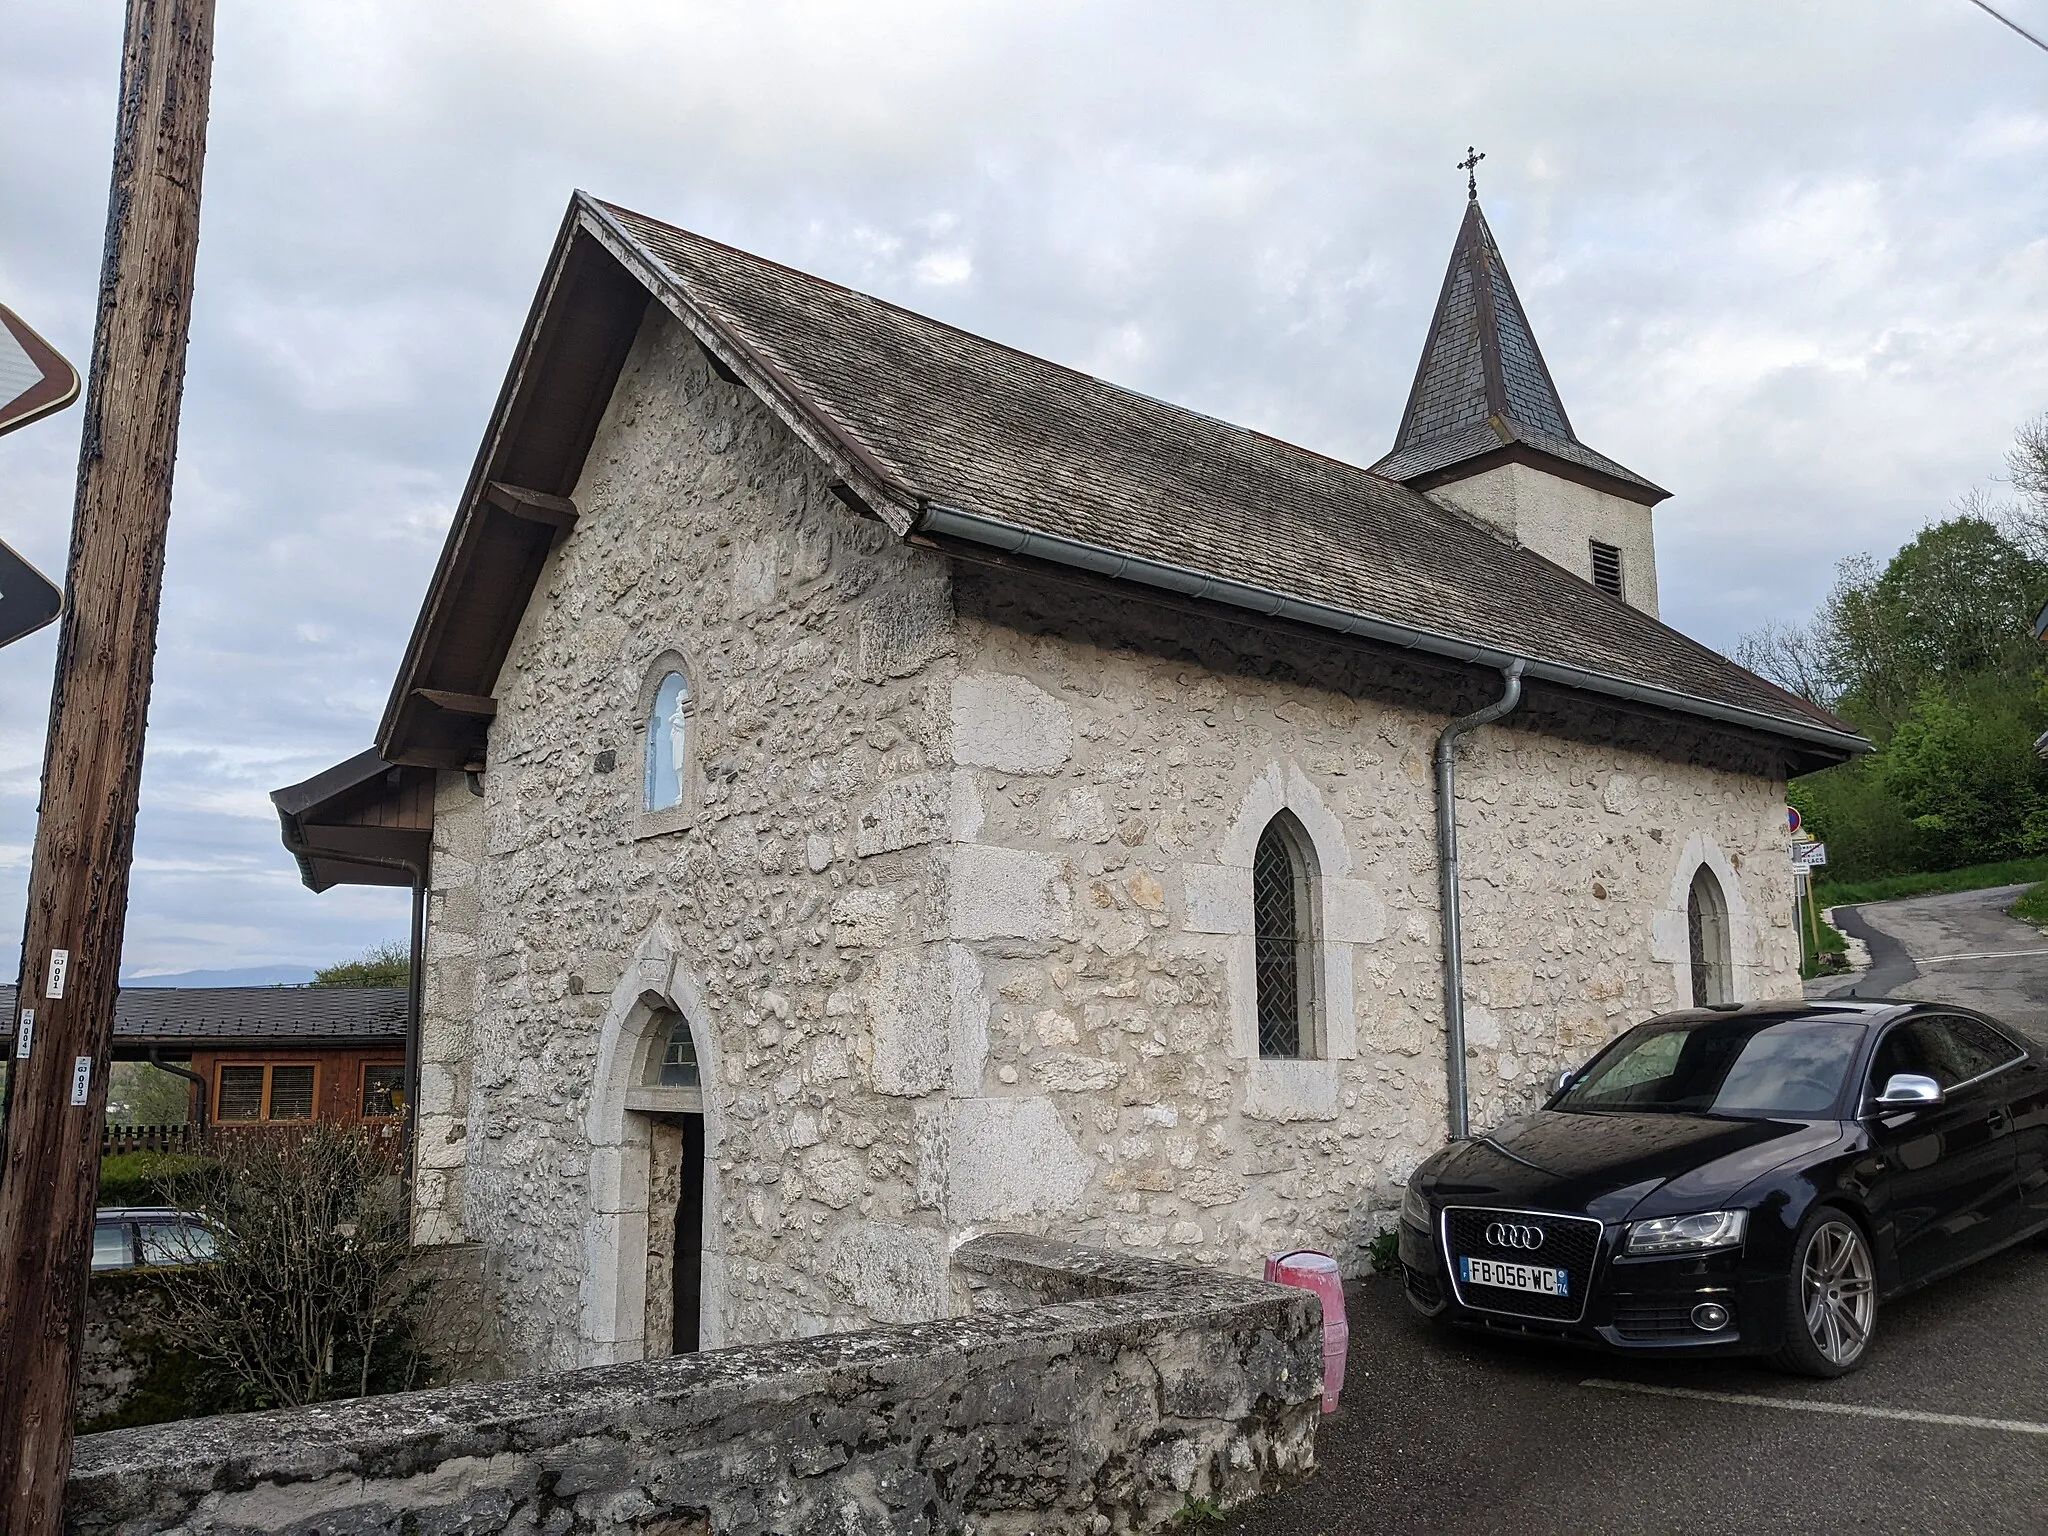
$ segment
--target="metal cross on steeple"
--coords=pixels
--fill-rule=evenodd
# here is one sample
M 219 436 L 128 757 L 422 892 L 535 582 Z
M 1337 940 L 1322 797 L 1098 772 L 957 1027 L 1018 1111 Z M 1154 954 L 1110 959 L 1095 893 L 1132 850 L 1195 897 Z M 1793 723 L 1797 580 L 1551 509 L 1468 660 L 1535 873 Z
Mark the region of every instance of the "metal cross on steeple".
M 1457 164 L 1457 168 L 1466 170 L 1468 174 L 1468 200 L 1476 202 L 1476 165 L 1486 157 L 1484 153 L 1477 152 L 1475 148 L 1468 145 L 1468 156 Z

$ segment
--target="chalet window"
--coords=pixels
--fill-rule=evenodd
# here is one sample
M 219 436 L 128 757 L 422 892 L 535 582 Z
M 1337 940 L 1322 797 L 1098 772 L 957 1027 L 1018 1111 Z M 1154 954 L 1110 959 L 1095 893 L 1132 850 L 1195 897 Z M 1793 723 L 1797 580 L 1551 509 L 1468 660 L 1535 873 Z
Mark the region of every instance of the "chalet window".
M 404 1069 L 402 1063 L 366 1064 L 362 1070 L 361 1117 L 365 1119 L 386 1119 L 398 1117 L 403 1109 Z
M 311 1120 L 314 1114 L 315 1068 L 310 1065 L 300 1066 L 278 1066 L 270 1068 L 271 1080 L 267 1119 L 275 1121 Z
M 1622 553 L 1618 547 L 1596 540 L 1589 541 L 1592 579 L 1594 585 L 1618 598 L 1625 598 Z
M 215 1110 L 215 1118 L 220 1121 L 257 1121 L 263 1117 L 263 1109 L 266 1069 L 260 1066 L 224 1066 L 219 1070 Z
M 1269 822 L 1256 847 L 1253 865 L 1254 972 L 1256 977 L 1258 1042 L 1261 1057 L 1300 1058 L 1315 1055 L 1315 949 L 1313 887 L 1306 835 L 1292 816 L 1284 812 Z
M 643 810 L 650 812 L 669 810 L 681 806 L 684 799 L 687 746 L 686 736 L 691 697 L 688 682 L 680 671 L 669 671 L 661 678 L 646 723 Z
M 680 1088 L 701 1088 L 700 1068 L 690 1025 L 681 1014 L 671 1014 L 661 1052 L 653 1065 L 653 1086 Z
M 310 1121 L 314 1116 L 317 1069 L 314 1065 L 223 1065 L 217 1070 L 214 1117 L 217 1122 Z
M 1703 865 L 1696 871 L 1690 889 L 1687 912 L 1692 1004 L 1697 1007 L 1733 1001 L 1732 962 L 1727 905 L 1720 884 L 1710 869 Z

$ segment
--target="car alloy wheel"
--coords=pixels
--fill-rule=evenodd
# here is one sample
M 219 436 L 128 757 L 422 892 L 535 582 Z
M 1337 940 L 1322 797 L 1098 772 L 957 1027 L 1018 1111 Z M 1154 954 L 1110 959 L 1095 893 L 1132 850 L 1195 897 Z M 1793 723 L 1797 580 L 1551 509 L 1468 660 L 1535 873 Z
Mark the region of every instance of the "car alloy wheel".
M 1868 1244 L 1855 1224 L 1844 1217 L 1831 1217 L 1814 1229 L 1804 1247 L 1800 1278 L 1806 1328 L 1816 1350 L 1828 1365 L 1841 1372 L 1853 1366 L 1867 1347 L 1875 1320 L 1874 1268 Z

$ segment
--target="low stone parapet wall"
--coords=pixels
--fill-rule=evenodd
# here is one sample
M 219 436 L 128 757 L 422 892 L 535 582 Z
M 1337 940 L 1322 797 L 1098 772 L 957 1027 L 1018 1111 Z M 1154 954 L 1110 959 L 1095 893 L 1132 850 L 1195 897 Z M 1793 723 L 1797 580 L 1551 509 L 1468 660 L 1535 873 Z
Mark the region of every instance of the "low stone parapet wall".
M 1139 1531 L 1163 1524 L 1195 1498 L 1227 1506 L 1312 1471 L 1322 1365 L 1320 1304 L 1310 1292 L 1021 1236 L 983 1235 L 956 1250 L 953 1272 L 973 1311 L 951 1320 L 282 1411 L 198 1420 L 80 1438 L 66 1506 L 74 1533 L 435 1532 L 656 1533 L 1031 1533 Z

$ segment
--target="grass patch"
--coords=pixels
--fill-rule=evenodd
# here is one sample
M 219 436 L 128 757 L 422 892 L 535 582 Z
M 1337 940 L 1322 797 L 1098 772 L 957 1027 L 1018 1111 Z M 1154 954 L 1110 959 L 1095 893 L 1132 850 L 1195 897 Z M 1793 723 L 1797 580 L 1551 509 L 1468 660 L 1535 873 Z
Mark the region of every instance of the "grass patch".
M 1824 920 L 1818 921 L 1819 941 L 1816 949 L 1811 932 L 1802 923 L 1802 954 L 1801 975 L 1804 980 L 1824 976 L 1846 974 L 1851 970 L 1847 958 L 1847 940 L 1840 932 Z
M 2048 880 L 2033 886 L 2027 891 L 2007 910 L 2018 920 L 2048 929 Z
M 1821 883 L 1814 893 L 1819 906 L 1854 905 L 1921 895 L 1970 891 L 2005 885 L 2048 881 L 2048 857 L 2039 856 L 1937 872 L 1905 874 L 1852 883 Z

